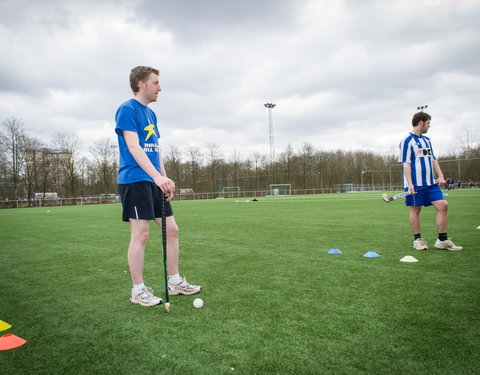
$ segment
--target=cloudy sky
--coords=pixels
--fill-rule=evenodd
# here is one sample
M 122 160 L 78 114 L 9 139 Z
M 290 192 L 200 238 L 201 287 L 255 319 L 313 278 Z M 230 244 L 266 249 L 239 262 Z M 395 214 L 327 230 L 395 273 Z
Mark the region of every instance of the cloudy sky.
M 427 105 L 433 120 L 429 134 L 439 155 L 454 152 L 464 131 L 474 134 L 480 127 L 480 0 L 470 0 L 127 0 L 0 0 L 0 121 L 12 117 L 20 119 L 27 133 L 47 141 L 59 132 L 77 133 L 86 151 L 98 139 L 110 136 L 114 142 L 114 115 L 118 105 L 132 97 L 128 81 L 130 69 L 138 65 L 150 65 L 159 69 L 162 92 L 151 108 L 156 111 L 165 152 L 174 147 L 185 150 L 194 145 L 206 152 L 208 143 L 219 145 L 227 160 L 236 152 L 244 160 L 254 152 L 269 154 L 268 101 L 276 104 L 273 114 L 275 150 L 278 155 L 290 143 L 297 151 L 306 141 L 323 150 L 365 150 L 383 153 L 395 153 L 400 139 L 411 129 L 410 120 L 418 105 Z

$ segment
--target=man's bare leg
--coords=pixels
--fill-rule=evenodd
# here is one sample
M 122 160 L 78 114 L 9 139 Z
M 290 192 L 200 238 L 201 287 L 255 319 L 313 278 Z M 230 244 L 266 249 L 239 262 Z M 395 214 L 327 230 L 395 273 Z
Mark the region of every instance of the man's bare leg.
M 149 234 L 149 222 L 145 220 L 130 219 L 131 238 L 128 250 L 128 262 L 133 285 L 141 284 L 145 281 L 143 279 L 144 261 L 144 250 Z

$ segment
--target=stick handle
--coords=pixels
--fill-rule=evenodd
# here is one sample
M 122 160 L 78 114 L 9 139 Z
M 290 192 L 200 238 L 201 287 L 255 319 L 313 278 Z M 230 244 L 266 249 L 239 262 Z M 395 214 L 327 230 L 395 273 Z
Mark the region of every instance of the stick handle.
M 392 197 L 392 200 L 394 200 L 405 197 L 412 194 L 410 191 L 405 191 L 407 192 L 400 193 Z
M 162 213 L 161 217 L 162 221 L 161 228 L 162 226 L 162 244 L 163 252 L 164 272 L 165 294 L 165 312 L 169 312 L 170 308 L 168 288 L 168 281 L 167 258 L 167 249 L 166 226 L 166 199 L 165 194 L 161 191 L 161 197 Z

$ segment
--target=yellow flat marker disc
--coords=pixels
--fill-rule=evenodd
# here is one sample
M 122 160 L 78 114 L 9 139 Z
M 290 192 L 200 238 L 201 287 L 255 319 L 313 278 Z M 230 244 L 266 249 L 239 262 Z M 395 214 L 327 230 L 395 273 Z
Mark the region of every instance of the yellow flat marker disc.
M 11 328 L 11 325 L 1 320 L 0 321 L 0 331 L 3 331 L 8 329 Z

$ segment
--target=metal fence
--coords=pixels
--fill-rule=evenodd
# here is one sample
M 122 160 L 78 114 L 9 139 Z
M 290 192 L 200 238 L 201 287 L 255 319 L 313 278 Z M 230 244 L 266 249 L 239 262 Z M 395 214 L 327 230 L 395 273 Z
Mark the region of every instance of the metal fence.
M 17 208 L 40 207 L 71 206 L 76 206 L 120 203 L 120 196 L 96 196 L 94 197 L 62 198 L 52 199 L 33 199 L 29 200 L 25 199 L 15 200 L 0 200 L 0 209 Z M 365 184 L 363 185 L 355 185 L 355 189 L 347 189 L 341 185 L 331 188 L 291 189 L 291 195 L 305 195 L 320 194 L 343 193 L 370 191 L 398 191 L 403 190 L 403 187 L 398 185 L 387 185 L 379 184 L 371 185 Z M 208 192 L 175 193 L 175 200 L 195 200 L 214 199 L 237 198 L 248 198 L 265 197 L 267 190 L 255 190 L 253 191 Z
M 41 207 L 69 206 L 84 205 L 104 204 L 119 203 L 120 201 L 119 197 L 102 197 L 99 196 L 95 197 L 90 197 L 68 198 L 46 199 L 33 199 L 29 200 L 25 199 L 17 200 L 4 200 L 0 201 L 0 209 L 13 208 Z

